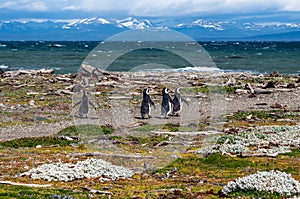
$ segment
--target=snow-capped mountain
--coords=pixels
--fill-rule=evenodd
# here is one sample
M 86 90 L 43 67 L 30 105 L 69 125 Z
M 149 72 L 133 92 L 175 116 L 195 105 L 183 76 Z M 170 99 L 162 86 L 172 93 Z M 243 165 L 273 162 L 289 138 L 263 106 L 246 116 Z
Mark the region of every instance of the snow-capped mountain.
M 223 20 L 196 18 L 151 18 L 129 17 L 121 19 L 95 17 L 91 18 L 60 20 L 36 19 L 24 19 L 8 21 L 0 21 L 0 36 L 1 40 L 103 40 L 113 35 L 126 30 L 135 29 L 158 28 L 169 28 L 184 33 L 197 40 L 244 40 L 248 38 L 261 38 L 260 35 L 272 35 L 272 39 L 276 39 L 275 34 L 286 35 L 283 39 L 288 40 L 287 33 L 292 31 L 295 38 L 300 40 L 300 33 L 299 38 L 295 36 L 300 29 L 300 23 L 294 22 L 273 22 L 269 20 L 265 21 L 257 21 L 254 19 L 242 20 Z
M 110 22 L 103 18 L 99 18 L 93 17 L 95 18 L 87 18 L 83 19 L 75 20 L 67 24 L 62 26 L 62 28 L 67 29 L 69 29 L 73 27 L 78 27 L 82 25 L 100 24 L 102 25 L 109 24 L 110 24 Z
M 119 19 L 110 19 L 110 20 L 102 18 L 98 18 L 94 17 L 95 18 L 88 18 L 75 20 L 63 26 L 64 29 L 78 28 L 80 27 L 82 28 L 90 26 L 91 26 L 112 25 L 118 28 L 139 29 L 146 29 L 144 28 L 154 27 L 154 25 L 148 20 L 139 20 L 135 18 L 130 17 L 123 19 L 117 20 Z
M 178 28 L 182 28 L 185 27 L 189 28 L 190 27 L 199 27 L 208 29 L 223 30 L 224 30 L 222 26 L 222 23 L 220 22 L 216 22 L 216 23 L 201 19 L 197 19 L 199 20 L 194 21 L 191 23 L 186 24 L 182 23 L 181 23 L 175 26 Z
M 121 28 L 138 29 L 143 29 L 151 27 L 155 27 L 154 26 L 149 20 L 143 20 L 141 21 L 137 19 L 130 17 L 127 18 L 119 20 L 114 20 L 115 23 L 117 27 Z

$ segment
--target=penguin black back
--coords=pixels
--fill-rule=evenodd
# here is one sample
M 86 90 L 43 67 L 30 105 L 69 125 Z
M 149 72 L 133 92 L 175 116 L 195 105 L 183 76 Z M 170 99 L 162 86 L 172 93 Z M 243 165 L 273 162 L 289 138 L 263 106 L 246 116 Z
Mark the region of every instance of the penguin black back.
M 79 116 L 82 117 L 84 116 L 87 117 L 89 112 L 89 107 L 90 109 L 89 105 L 93 106 L 96 111 L 96 106 L 90 101 L 85 90 L 82 90 L 82 95 L 81 100 L 74 104 L 73 107 L 73 108 L 80 104 L 79 109 Z
M 181 113 L 183 106 L 182 102 L 184 101 L 184 102 L 189 106 L 188 102 L 184 99 L 182 97 L 180 92 L 180 88 L 177 88 L 175 91 L 175 95 L 173 101 L 173 110 L 172 114 L 175 116 L 179 116 L 180 112 Z
M 151 98 L 150 95 L 149 89 L 147 88 L 146 87 L 143 91 L 143 98 L 141 106 L 141 116 L 143 119 L 147 118 L 151 118 L 151 105 L 155 107 L 154 103 Z
M 162 98 L 161 111 L 161 116 L 162 118 L 166 118 L 171 112 L 172 111 L 172 107 L 173 101 L 170 96 L 167 88 L 165 88 L 162 90 L 163 100 Z
M 175 91 L 175 95 L 173 99 L 174 106 L 173 107 L 173 113 L 171 114 L 176 115 L 181 112 L 182 106 L 181 95 L 178 87 Z
M 86 94 L 86 92 L 84 89 L 82 92 L 81 104 L 79 108 L 79 113 L 83 115 L 83 114 L 87 114 L 89 110 L 89 105 L 88 107 L 89 101 L 89 100 Z

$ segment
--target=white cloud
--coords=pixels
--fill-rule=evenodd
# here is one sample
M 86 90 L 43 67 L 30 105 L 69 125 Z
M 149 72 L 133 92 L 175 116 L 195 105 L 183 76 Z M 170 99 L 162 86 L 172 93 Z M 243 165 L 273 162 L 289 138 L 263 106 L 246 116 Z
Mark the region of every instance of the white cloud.
M 6 8 L 18 10 L 28 10 L 47 11 L 71 10 L 94 11 L 123 11 L 129 14 L 140 15 L 152 15 L 156 16 L 175 15 L 180 15 L 197 13 L 201 13 L 205 14 L 210 13 L 242 13 L 261 12 L 292 11 L 300 11 L 300 0 L 223 0 L 120 0 L 116 1 L 110 0 L 13 0 L 2 0 L 3 3 L 0 3 L 0 8 Z
M 6 8 L 16 10 L 20 10 L 37 11 L 46 11 L 48 8 L 46 2 L 33 0 L 18 0 L 16 1 L 7 1 L 1 4 L 0 3 L 0 8 Z
M 47 9 L 47 7 L 45 3 L 40 1 L 35 1 L 37 2 L 33 2 L 27 5 L 24 5 L 24 8 L 28 10 L 39 11 L 46 11 Z
M 300 0 L 271 0 L 273 1 L 265 0 L 162 0 L 158 1 L 150 0 L 120 0 L 116 1 L 108 0 L 84 0 L 79 2 L 79 6 L 84 10 L 93 11 L 122 10 L 126 11 L 131 14 L 140 15 L 156 15 L 160 16 L 167 15 L 193 14 L 194 13 L 250 13 L 254 12 L 279 11 L 300 11 Z
M 64 7 L 63 6 L 62 10 L 75 10 L 73 11 L 77 10 L 80 10 L 81 8 L 77 6 L 73 5 L 68 6 Z
M 15 3 L 12 1 L 6 1 L 8 2 L 4 2 L 3 4 L 0 4 L 0 8 L 8 8 L 14 5 Z
M 300 11 L 300 1 L 298 0 L 290 0 L 288 1 L 289 3 L 285 5 L 284 6 L 284 10 L 287 11 Z

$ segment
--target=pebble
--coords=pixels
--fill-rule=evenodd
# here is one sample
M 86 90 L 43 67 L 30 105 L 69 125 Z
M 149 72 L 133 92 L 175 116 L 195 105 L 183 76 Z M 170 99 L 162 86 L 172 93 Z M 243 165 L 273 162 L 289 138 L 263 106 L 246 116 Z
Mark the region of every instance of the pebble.
M 30 106 L 34 106 L 35 105 L 35 101 L 34 100 L 30 100 L 29 103 Z

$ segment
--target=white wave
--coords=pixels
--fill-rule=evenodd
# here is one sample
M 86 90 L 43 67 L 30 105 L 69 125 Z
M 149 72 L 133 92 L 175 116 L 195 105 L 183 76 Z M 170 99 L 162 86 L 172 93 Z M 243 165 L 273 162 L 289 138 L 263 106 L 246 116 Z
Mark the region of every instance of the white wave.
M 5 65 L 0 65 L 1 70 L 2 69 L 6 69 L 10 67 L 6 65 Z
M 8 45 L 2 44 L 0 44 L 0 47 L 6 47 Z
M 222 70 L 216 67 L 186 67 L 184 68 L 159 68 L 147 69 L 143 69 L 139 71 L 156 72 L 218 72 L 222 71 Z
M 186 67 L 184 68 L 172 69 L 179 72 L 217 72 L 222 71 L 219 68 L 215 67 Z
M 60 47 L 65 47 L 65 45 L 57 44 L 52 45 L 55 47 L 62 48 Z

